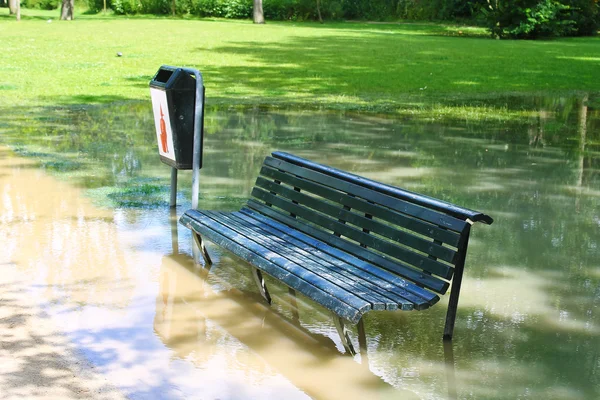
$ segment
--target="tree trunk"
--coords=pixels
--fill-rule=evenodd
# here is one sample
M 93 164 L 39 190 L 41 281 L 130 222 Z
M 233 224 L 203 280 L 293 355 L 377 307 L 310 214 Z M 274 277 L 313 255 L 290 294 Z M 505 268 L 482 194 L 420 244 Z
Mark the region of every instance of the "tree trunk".
M 22 20 L 21 19 L 20 0 L 17 0 L 16 3 L 16 20 L 18 21 Z
M 263 11 L 262 0 L 253 0 L 253 22 L 256 24 L 263 24 L 265 23 Z
M 61 15 L 60 19 L 63 20 L 73 20 L 74 18 L 74 0 L 62 0 L 61 11 Z
M 320 0 L 317 0 L 317 8 L 318 18 L 320 23 L 323 23 L 323 21 L 320 9 Z
M 175 16 L 176 14 L 176 0 L 172 0 L 172 15 Z
M 8 0 L 9 7 L 9 11 L 10 15 L 12 15 L 16 14 L 16 4 L 18 0 Z

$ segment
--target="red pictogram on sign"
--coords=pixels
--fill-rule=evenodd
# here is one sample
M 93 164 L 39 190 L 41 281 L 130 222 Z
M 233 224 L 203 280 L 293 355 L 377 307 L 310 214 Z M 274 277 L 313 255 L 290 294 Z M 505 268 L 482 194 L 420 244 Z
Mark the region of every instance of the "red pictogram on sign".
M 168 153 L 167 139 L 166 126 L 165 122 L 163 118 L 164 114 L 163 115 L 162 104 L 160 107 L 160 132 L 161 130 L 160 137 L 162 148 L 163 153 Z

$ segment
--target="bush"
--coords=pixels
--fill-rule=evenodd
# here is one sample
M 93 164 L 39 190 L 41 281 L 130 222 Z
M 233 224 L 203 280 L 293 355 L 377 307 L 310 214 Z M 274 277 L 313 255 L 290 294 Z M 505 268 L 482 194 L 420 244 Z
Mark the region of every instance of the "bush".
M 142 9 L 142 1 L 138 0 L 111 0 L 111 8 L 115 14 L 124 15 L 128 15 L 135 14 Z
M 595 34 L 598 28 L 598 5 L 596 0 L 505 0 L 497 2 L 495 6 L 482 9 L 488 28 L 493 35 L 500 38 L 529 39 L 578 35 Z
M 97 13 L 103 10 L 104 6 L 104 4 L 103 0 L 87 0 L 88 13 Z M 114 9 L 114 8 L 113 4 L 112 6 L 113 0 L 106 0 L 107 4 L 107 9 Z M 61 0 L 56 0 L 59 1 Z
M 575 30 L 574 34 L 578 36 L 592 36 L 596 34 L 600 28 L 600 3 L 596 0 L 571 0 L 563 2 L 570 6 L 570 17 L 575 23 Z
M 59 5 L 59 0 L 26 0 L 22 3 L 25 8 L 33 9 L 52 10 L 53 10 L 57 9 Z
M 296 20 L 295 9 L 296 0 L 271 0 L 263 2 L 263 10 L 265 19 L 270 20 Z
M 396 13 L 400 18 L 420 20 L 445 20 L 472 19 L 479 11 L 482 5 L 487 4 L 487 0 L 398 0 L 396 8 Z
M 533 38 L 578 35 L 595 35 L 600 26 L 600 6 L 598 0 L 320 0 L 322 19 L 327 20 L 347 19 L 354 20 L 395 20 L 399 19 L 420 20 L 465 20 L 486 26 L 494 36 L 502 38 Z M 252 18 L 253 0 L 175 0 L 178 15 L 189 14 L 202 17 L 215 17 L 245 19 Z M 264 0 L 263 7 L 265 18 L 269 20 L 290 20 L 301 21 L 318 19 L 316 0 Z M 158 14 L 171 14 L 172 0 L 107 0 L 110 8 L 117 14 L 133 14 L 137 13 Z M 25 0 L 28 8 L 56 8 L 61 0 Z M 90 12 L 97 12 L 103 9 L 103 0 L 87 0 Z
M 128 8 L 137 8 L 137 10 L 128 13 L 132 13 L 139 12 L 145 14 L 153 14 L 164 15 L 172 13 L 172 0 L 139 0 L 139 6 L 133 7 L 132 3 L 137 0 L 123 0 L 124 4 L 126 2 L 130 3 L 127 7 Z
M 245 19 L 251 17 L 253 13 L 253 0 L 230 0 L 226 2 L 225 9 L 225 17 L 235 19 Z

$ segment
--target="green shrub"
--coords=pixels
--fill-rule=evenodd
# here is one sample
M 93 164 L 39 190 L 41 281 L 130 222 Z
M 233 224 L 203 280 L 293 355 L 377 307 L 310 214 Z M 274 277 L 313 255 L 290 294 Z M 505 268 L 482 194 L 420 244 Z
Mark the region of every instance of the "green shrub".
M 481 9 L 489 29 L 492 35 L 501 38 L 530 39 L 588 34 L 594 34 L 598 27 L 598 6 L 596 1 L 566 0 L 506 0 L 497 1 L 496 5 Z
M 399 17 L 399 10 L 401 10 L 405 7 L 400 3 L 410 3 L 406 1 L 382 0 L 365 1 L 359 0 L 342 0 L 341 3 L 344 14 L 344 18 L 354 20 L 382 20 Z
M 172 13 L 172 0 L 139 0 L 139 8 L 134 12 L 139 12 L 145 14 L 153 14 L 164 15 Z M 124 0 L 122 1 L 128 1 Z
M 25 8 L 34 9 L 51 10 L 58 9 L 59 3 L 60 5 L 59 0 L 26 0 L 22 3 Z
M 486 3 L 486 0 L 373 0 L 369 1 L 359 0 L 343 0 L 342 2 L 344 13 L 344 17 L 349 19 L 378 20 L 401 19 L 422 20 L 442 20 L 471 19 L 478 11 L 482 4 Z
M 221 0 L 189 0 L 189 4 L 187 7 L 190 14 L 202 17 L 224 17 L 226 13 L 226 7 L 225 1 Z
M 104 6 L 104 1 L 102 0 L 87 0 L 88 13 L 97 13 L 103 10 Z M 111 3 L 114 1 L 112 0 L 106 0 L 107 4 L 107 9 L 114 9 L 114 7 Z
M 593 35 L 598 31 L 600 24 L 600 12 L 598 0 L 320 0 L 322 19 L 327 20 L 347 19 L 352 20 L 378 20 L 382 21 L 403 19 L 414 20 L 464 20 L 486 26 L 494 36 L 504 38 L 532 38 L 577 35 Z M 252 18 L 253 0 L 175 0 L 177 15 L 188 14 L 203 17 L 215 17 L 245 19 Z M 317 5 L 316 0 L 264 0 L 263 7 L 266 20 L 288 20 L 301 21 L 318 19 Z M 172 0 L 107 0 L 110 8 L 117 14 L 132 14 L 139 13 L 168 15 L 172 13 Z M 28 8 L 56 8 L 61 0 L 25 0 Z M 103 0 L 87 0 L 90 12 L 97 12 L 103 9 Z
M 242 19 L 251 18 L 253 11 L 253 0 L 228 0 L 225 5 L 225 17 L 235 19 Z
M 265 19 L 270 20 L 296 20 L 296 0 L 268 0 L 263 3 L 263 10 Z
M 112 7 L 111 7 L 116 14 L 125 14 L 129 15 L 139 13 L 137 12 L 153 13 L 155 12 L 144 11 L 143 7 L 145 2 L 149 6 L 147 0 L 112 0 Z M 164 12 L 163 8 L 160 13 Z
M 574 34 L 578 36 L 589 36 L 596 35 L 600 27 L 600 3 L 596 0 L 568 0 L 563 2 L 570 6 L 570 17 L 575 23 L 575 30 Z

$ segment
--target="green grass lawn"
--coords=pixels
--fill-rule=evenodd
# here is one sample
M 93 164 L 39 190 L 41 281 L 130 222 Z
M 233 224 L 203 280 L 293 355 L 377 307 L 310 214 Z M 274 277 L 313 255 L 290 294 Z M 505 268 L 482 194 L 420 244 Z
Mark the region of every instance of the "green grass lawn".
M 600 38 L 577 38 L 546 41 L 500 41 L 487 38 L 484 29 L 424 23 L 380 24 L 338 22 L 325 24 L 270 22 L 263 26 L 253 25 L 250 21 L 206 20 L 78 15 L 74 22 L 58 21 L 58 12 L 23 10 L 24 19 L 17 24 L 4 7 L 0 11 L 0 33 L 3 43 L 0 59 L 0 107 L 100 103 L 129 99 L 148 99 L 148 82 L 161 64 L 196 67 L 203 72 L 209 104 L 296 105 L 310 107 L 388 111 L 416 109 L 435 103 L 437 112 L 444 114 L 444 108 L 456 104 L 494 104 L 493 99 L 509 95 L 569 95 L 575 92 L 600 93 Z

